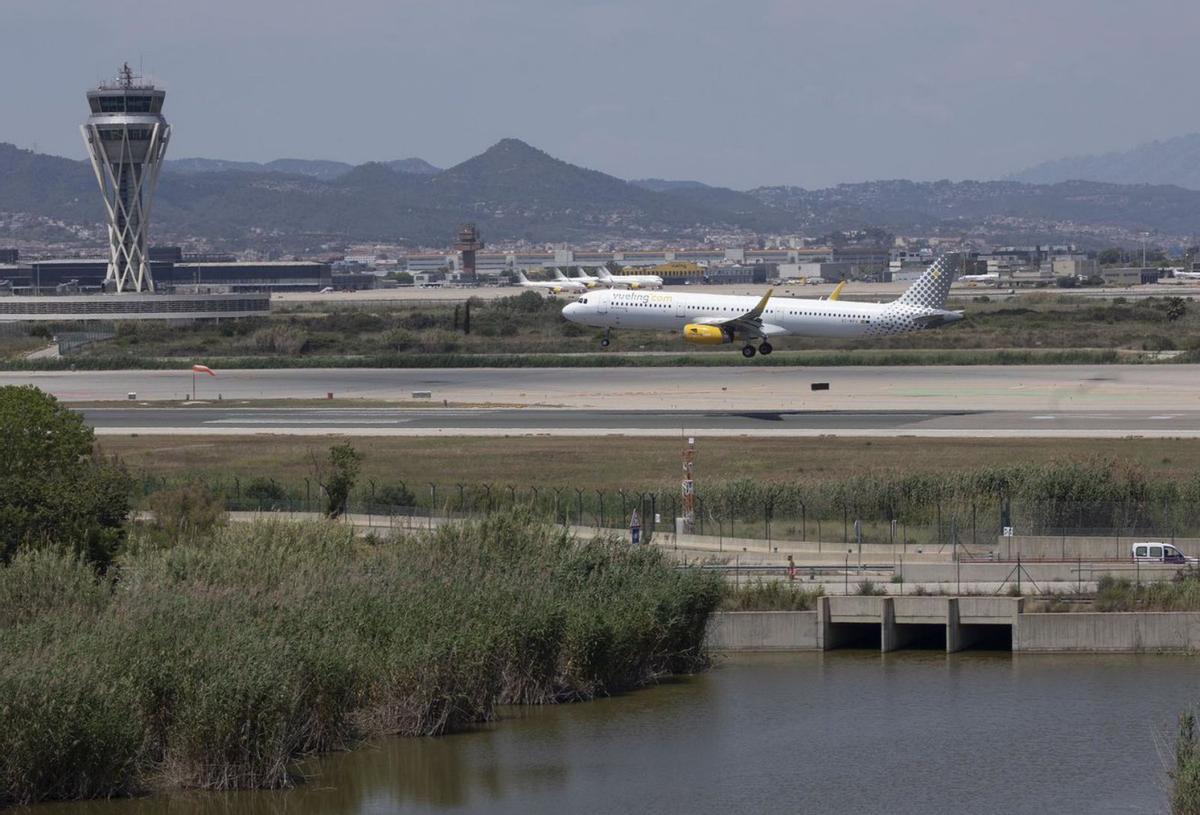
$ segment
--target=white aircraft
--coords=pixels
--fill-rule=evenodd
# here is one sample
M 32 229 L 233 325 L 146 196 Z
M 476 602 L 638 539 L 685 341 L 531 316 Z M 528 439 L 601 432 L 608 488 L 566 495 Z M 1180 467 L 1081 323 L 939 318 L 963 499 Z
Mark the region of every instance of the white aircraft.
M 518 284 L 524 288 L 546 291 L 554 294 L 569 293 L 581 293 L 586 292 L 587 288 L 584 284 L 567 279 L 551 281 L 530 281 L 525 275 L 523 271 L 517 270 L 517 276 Z
M 844 337 L 871 337 L 891 335 L 938 327 L 961 320 L 964 314 L 944 308 L 957 263 L 952 254 L 938 258 L 898 299 L 887 303 L 871 303 L 772 297 L 772 289 L 762 297 L 683 293 L 644 293 L 620 290 L 594 291 L 563 308 L 563 316 L 572 322 L 606 329 L 600 345 L 608 346 L 612 328 L 680 330 L 685 341 L 706 346 L 743 341 L 742 354 L 746 357 L 772 353 L 771 338 L 785 336 Z
M 994 272 L 989 273 L 975 274 L 959 276 L 957 280 L 964 283 L 979 283 L 991 285 L 998 285 L 999 279 L 999 273 Z
M 1173 273 L 1173 276 L 1178 279 L 1189 280 L 1200 280 L 1200 271 L 1188 271 L 1178 270 Z
M 662 288 L 663 284 L 662 278 L 656 275 L 612 275 L 605 266 L 600 266 L 597 270 L 597 275 L 600 281 L 611 288 L 628 288 L 633 289 Z
M 580 275 L 575 277 L 568 277 L 557 266 L 554 270 L 555 280 L 581 284 L 587 289 L 592 289 L 603 286 L 603 282 L 596 278 L 587 275 L 580 269 Z

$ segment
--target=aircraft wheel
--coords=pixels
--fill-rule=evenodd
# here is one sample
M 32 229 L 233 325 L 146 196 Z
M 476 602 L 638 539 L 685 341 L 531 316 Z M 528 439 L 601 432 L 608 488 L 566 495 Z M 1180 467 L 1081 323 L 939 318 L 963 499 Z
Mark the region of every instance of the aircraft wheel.
M 773 350 L 773 346 L 768 342 L 764 341 L 760 343 L 758 348 L 758 352 L 764 355 L 770 354 Z
M 603 347 L 607 348 L 610 344 L 610 340 L 607 336 L 601 339 L 600 344 Z
M 748 359 L 754 357 L 756 353 L 755 347 L 751 345 L 745 345 L 742 350 L 742 355 Z

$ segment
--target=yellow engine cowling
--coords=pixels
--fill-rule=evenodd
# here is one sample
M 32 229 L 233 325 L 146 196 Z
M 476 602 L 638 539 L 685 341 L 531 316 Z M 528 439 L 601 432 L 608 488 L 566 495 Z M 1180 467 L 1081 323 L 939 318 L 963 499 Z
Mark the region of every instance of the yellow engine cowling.
M 684 340 L 693 344 L 712 345 L 728 343 L 732 342 L 733 335 L 719 326 L 699 324 L 687 324 L 684 328 Z

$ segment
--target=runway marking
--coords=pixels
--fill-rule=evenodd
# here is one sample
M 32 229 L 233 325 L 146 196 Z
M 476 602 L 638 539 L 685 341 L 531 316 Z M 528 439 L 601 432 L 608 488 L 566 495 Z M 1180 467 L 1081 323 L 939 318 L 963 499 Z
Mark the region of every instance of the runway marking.
M 422 437 L 585 437 L 608 436 L 678 438 L 678 428 L 647 429 L 633 428 L 515 428 L 509 427 L 447 428 L 314 426 L 302 427 L 270 426 L 264 424 L 258 427 L 234 426 L 145 427 L 110 427 L 94 428 L 97 436 L 188 436 L 291 435 L 295 436 Z M 826 429 L 705 429 L 689 430 L 689 435 L 714 438 L 760 437 L 773 438 L 861 437 L 866 438 L 1090 438 L 1119 439 L 1123 438 L 1200 439 L 1200 429 L 1149 429 L 1127 430 L 1105 429 L 998 429 L 906 428 Z
M 282 423 L 290 425 L 390 425 L 406 423 L 414 420 L 409 418 L 387 419 L 378 420 L 372 419 L 306 419 L 282 417 L 278 419 L 239 419 L 233 418 L 204 420 L 202 424 L 207 425 L 278 425 Z
M 1031 417 L 1031 419 L 1036 420 L 1056 420 L 1058 416 L 1052 415 L 1036 415 Z

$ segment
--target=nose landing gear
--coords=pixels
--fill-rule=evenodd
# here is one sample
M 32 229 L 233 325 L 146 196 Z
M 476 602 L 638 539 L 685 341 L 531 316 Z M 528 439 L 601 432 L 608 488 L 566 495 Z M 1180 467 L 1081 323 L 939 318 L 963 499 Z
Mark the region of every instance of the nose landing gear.
M 601 347 L 607 348 L 610 344 L 610 335 L 611 329 L 606 329 L 604 334 L 600 342 Z

